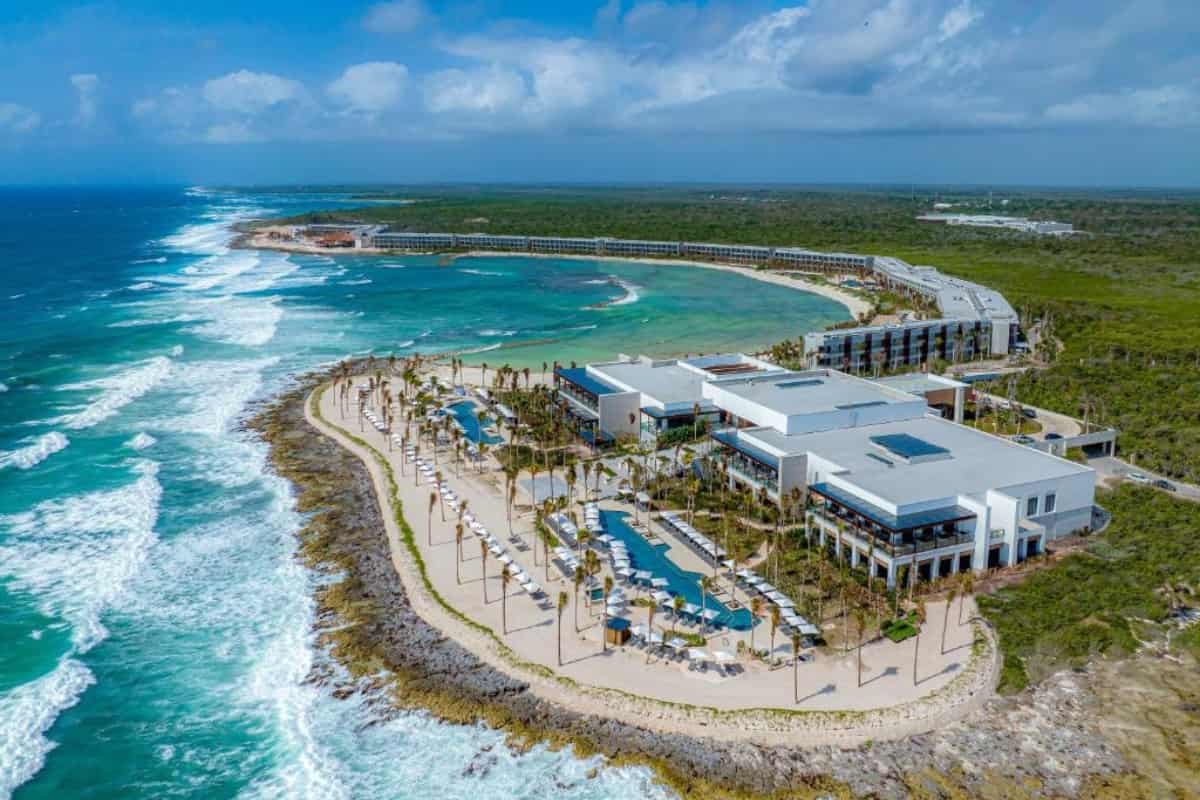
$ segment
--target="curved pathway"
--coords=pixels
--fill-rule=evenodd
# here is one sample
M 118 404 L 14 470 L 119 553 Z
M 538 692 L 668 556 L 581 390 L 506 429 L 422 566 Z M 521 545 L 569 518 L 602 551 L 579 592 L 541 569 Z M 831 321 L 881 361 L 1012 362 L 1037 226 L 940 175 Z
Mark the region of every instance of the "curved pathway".
M 986 626 L 975 623 L 982 634 L 982 646 L 959 675 L 925 698 L 889 707 L 864 711 L 820 711 L 797 708 L 754 708 L 727 710 L 664 701 L 610 688 L 590 685 L 561 676 L 543 665 L 523 661 L 488 629 L 447 606 L 427 581 L 403 536 L 391 489 L 394 483 L 386 457 L 362 439 L 326 419 L 317 407 L 325 385 L 312 392 L 305 402 L 305 419 L 316 429 L 359 458 L 367 468 L 384 519 L 392 563 L 402 581 L 412 607 L 426 621 L 492 667 L 517 680 L 524 681 L 539 698 L 574 712 L 636 724 L 650 730 L 735 741 L 794 746 L 849 745 L 871 740 L 899 738 L 933 730 L 965 716 L 992 696 L 1000 673 L 995 637 Z M 704 695 L 704 685 L 697 685 L 696 693 Z M 747 675 L 735 680 L 753 679 Z

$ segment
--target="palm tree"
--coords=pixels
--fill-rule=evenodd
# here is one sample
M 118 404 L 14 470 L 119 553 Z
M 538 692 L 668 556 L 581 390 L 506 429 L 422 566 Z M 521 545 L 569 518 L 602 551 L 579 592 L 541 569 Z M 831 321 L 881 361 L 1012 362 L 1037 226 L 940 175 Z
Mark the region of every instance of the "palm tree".
M 585 574 L 583 566 L 576 566 L 572 576 L 572 580 L 574 588 L 574 604 L 573 602 L 575 632 L 579 633 L 578 610 L 578 595 L 585 578 Z
M 963 607 L 966 597 L 973 592 L 974 584 L 974 575 L 970 570 L 960 573 L 960 589 L 961 589 L 959 606 L 958 623 L 961 627 L 962 621 Z
M 793 631 L 791 639 L 793 654 L 793 670 L 794 702 L 799 704 L 798 675 L 798 666 L 800 659 L 800 655 L 801 635 L 797 632 Z
M 781 613 L 778 605 L 772 605 L 769 614 L 771 627 L 770 632 L 770 648 L 769 661 L 774 655 L 774 641 L 776 633 L 781 621 Z
M 943 617 L 943 625 L 941 643 L 941 653 L 945 654 L 945 641 L 948 621 L 950 610 L 957 595 L 957 587 L 951 586 L 947 593 L 947 599 Z
M 440 492 L 443 479 L 443 473 L 438 469 L 435 473 L 435 479 L 438 492 Z M 445 508 L 443 504 L 440 508 L 441 519 L 444 523 L 445 520 Z
M 462 546 L 464 538 L 464 525 L 460 522 L 456 524 L 455 534 L 456 548 L 456 584 L 461 585 L 460 567 L 462 559 Z
M 913 678 L 914 686 L 918 685 L 918 661 L 919 647 L 921 628 L 925 620 L 926 609 L 924 599 L 920 597 L 916 604 L 917 626 L 917 632 L 914 638 L 914 647 Z
M 558 593 L 556 608 L 557 614 L 557 660 L 559 668 L 563 665 L 561 640 L 562 616 L 568 602 L 568 595 L 564 590 Z
M 603 585 L 604 589 L 604 603 L 603 622 L 601 638 L 602 638 L 602 650 L 606 652 L 607 638 L 608 605 L 607 601 L 610 593 L 613 587 L 613 578 L 610 576 L 605 576 Z
M 672 600 L 672 607 L 674 613 L 672 623 L 672 633 L 676 633 L 676 624 L 680 614 L 685 604 L 685 601 L 682 595 L 676 595 Z
M 701 617 L 702 631 L 707 631 L 708 623 L 705 615 L 706 609 L 706 602 L 708 594 L 716 590 L 716 583 L 715 579 L 709 576 L 702 576 L 699 581 L 699 585 L 701 596 Z
M 751 652 L 754 652 L 754 637 L 757 621 L 761 618 L 764 607 L 764 602 L 761 596 L 755 595 L 751 600 L 750 607 L 752 618 L 750 633 L 751 634 L 750 643 Z
M 651 647 L 649 645 L 649 640 L 653 630 L 653 622 L 656 611 L 657 604 L 652 597 L 640 597 L 635 600 L 635 605 L 642 607 L 647 609 L 647 648 L 646 663 L 649 663 Z
M 487 583 L 486 564 L 489 553 L 487 542 L 481 539 L 479 542 L 481 555 L 481 582 L 483 585 L 483 597 L 485 605 L 487 604 Z
M 502 569 L 500 576 L 500 580 L 502 591 L 502 626 L 503 634 L 507 636 L 507 624 L 506 609 L 507 589 L 511 581 L 511 573 L 507 564 Z
M 864 634 L 866 626 L 866 619 L 865 614 L 861 608 L 856 608 L 854 612 L 854 619 L 857 636 L 857 675 L 858 687 L 861 688 L 862 684 L 862 653 Z
M 432 548 L 432 515 L 434 508 L 438 503 L 438 496 L 437 492 L 431 492 L 429 498 L 427 528 L 427 545 Z

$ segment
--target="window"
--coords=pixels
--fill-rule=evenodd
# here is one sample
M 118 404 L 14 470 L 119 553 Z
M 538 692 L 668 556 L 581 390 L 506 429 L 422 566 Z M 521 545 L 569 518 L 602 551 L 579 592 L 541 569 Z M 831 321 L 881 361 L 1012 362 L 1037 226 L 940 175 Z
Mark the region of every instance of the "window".
M 1038 498 L 1035 496 L 1027 499 L 1027 507 L 1026 516 L 1031 517 L 1036 516 L 1038 512 Z
M 1043 505 L 1043 513 L 1049 514 L 1054 512 L 1056 507 L 1056 493 L 1047 493 L 1045 497 Z

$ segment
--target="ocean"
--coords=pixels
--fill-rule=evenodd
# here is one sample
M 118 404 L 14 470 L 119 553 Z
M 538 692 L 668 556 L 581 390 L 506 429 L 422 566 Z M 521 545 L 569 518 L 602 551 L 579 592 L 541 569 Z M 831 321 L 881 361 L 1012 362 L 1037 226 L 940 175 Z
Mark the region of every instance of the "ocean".
M 629 263 L 497 257 L 444 261 L 436 257 L 291 255 L 230 249 L 231 225 L 240 220 L 355 204 L 347 195 L 156 189 L 0 189 L 0 698 L 0 798 L 391 798 L 526 797 L 601 798 L 666 796 L 643 768 L 616 768 L 543 748 L 513 754 L 489 728 L 445 725 L 417 712 L 380 719 L 362 698 L 338 699 L 304 679 L 326 656 L 313 646 L 311 593 L 318 578 L 296 561 L 294 533 L 302 523 L 288 484 L 269 471 L 265 446 L 239 426 L 255 406 L 285 388 L 294 375 L 349 355 L 468 350 L 475 361 L 539 368 L 542 361 L 608 358 L 620 351 L 662 354 L 759 347 L 847 317 L 846 310 L 830 300 L 716 271 Z

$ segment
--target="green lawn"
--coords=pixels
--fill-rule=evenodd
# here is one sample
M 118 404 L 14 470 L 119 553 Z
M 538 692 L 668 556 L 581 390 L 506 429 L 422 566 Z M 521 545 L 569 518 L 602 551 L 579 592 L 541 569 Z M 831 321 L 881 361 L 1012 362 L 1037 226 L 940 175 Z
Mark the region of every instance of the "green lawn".
M 1178 500 L 1153 489 L 1124 485 L 1098 499 L 1113 515 L 1113 523 L 1081 553 L 1070 555 L 1052 566 L 1032 574 L 1020 584 L 977 599 L 981 612 L 996 626 L 1005 660 L 1000 689 L 1014 692 L 1064 666 L 1078 665 L 1097 654 L 1126 654 L 1135 649 L 1139 620 L 1162 621 L 1168 608 L 1158 589 L 1169 581 L 1200 582 L 1200 505 Z M 1194 631 L 1176 641 L 1200 656 L 1200 638 Z

